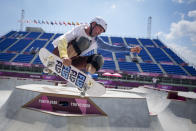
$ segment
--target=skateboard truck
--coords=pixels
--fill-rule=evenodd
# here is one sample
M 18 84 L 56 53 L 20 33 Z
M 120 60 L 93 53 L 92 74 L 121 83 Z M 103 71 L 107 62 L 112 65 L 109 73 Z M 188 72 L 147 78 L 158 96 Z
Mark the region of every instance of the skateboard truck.
M 55 64 L 54 59 L 54 57 L 53 56 L 49 56 L 48 59 L 47 67 L 51 67 Z
M 86 85 L 88 84 L 85 84 L 82 89 L 80 94 L 83 98 L 85 96 L 86 92 L 90 87 Z
M 47 67 L 43 69 L 43 72 L 47 74 L 52 74 L 52 71 L 48 68 L 51 67 L 55 64 L 54 59 L 54 57 L 53 56 L 49 56 L 46 60 L 48 61 L 47 66 Z

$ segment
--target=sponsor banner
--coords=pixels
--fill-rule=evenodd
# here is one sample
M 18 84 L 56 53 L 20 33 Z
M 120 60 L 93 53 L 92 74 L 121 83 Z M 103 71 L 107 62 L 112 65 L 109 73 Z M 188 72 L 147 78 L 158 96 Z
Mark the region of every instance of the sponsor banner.
M 124 71 L 120 72 L 123 73 L 127 74 L 140 75 L 146 76 L 159 77 L 163 77 L 176 78 L 185 79 L 189 79 L 196 80 L 196 77 L 195 76 L 191 76 L 179 75 L 175 75 L 165 74 L 155 73 L 141 72 L 142 73 L 138 72 Z M 104 72 L 103 69 L 102 72 Z
M 157 73 L 141 72 L 124 71 L 123 71 L 118 71 L 118 73 L 132 74 L 137 75 L 149 76 L 156 77 L 169 77 L 174 78 L 185 79 L 189 79 L 196 80 L 196 77 L 195 76 L 191 76 L 177 75 L 163 74 Z M 8 62 L 0 62 L 0 64 L 11 65 L 20 66 L 33 67 L 31 66 L 38 67 L 44 67 L 43 65 L 35 64 L 22 63 Z M 117 71 L 106 69 L 102 69 L 98 71 L 103 73 L 105 72 L 114 73 Z
M 196 80 L 196 77 L 195 76 L 191 76 L 177 75 L 168 75 L 168 77 L 177 78 L 183 79 L 187 79 Z
M 41 75 L 29 75 L 30 78 L 40 79 L 41 77 Z
M 55 80 L 56 78 L 56 76 L 54 76 L 42 75 L 42 79 L 49 80 Z
M 70 96 L 51 94 L 40 94 L 35 98 L 33 99 L 23 106 L 25 108 L 32 109 L 47 113 L 63 116 L 79 115 L 83 116 L 90 115 L 107 116 L 95 103 L 88 98 L 83 98 L 76 96 Z
M 181 91 L 186 92 L 190 90 L 186 87 L 178 86 L 162 85 L 158 84 L 157 83 L 156 88 L 154 87 L 155 86 L 151 84 L 148 84 L 144 85 L 144 86 L 152 88 L 152 89 L 158 89 L 166 91 Z
M 58 76 L 51 76 L 45 75 L 41 75 L 35 74 L 37 75 L 33 74 L 28 74 L 13 72 L 0 72 L 0 75 L 3 76 L 15 77 L 22 78 L 27 78 L 38 79 L 49 80 L 62 81 L 66 81 L 64 79 Z
M 180 86 L 176 86 L 162 85 L 157 85 L 158 88 L 166 90 L 180 91 L 188 91 L 188 88 Z
M 0 76 L 16 77 L 23 78 L 39 79 L 48 80 L 61 81 L 65 81 L 64 79 L 58 76 L 52 76 L 42 75 L 26 74 L 22 73 L 10 72 L 0 72 Z M 142 84 L 144 83 L 130 82 L 119 81 L 105 80 L 98 80 L 99 82 L 104 84 L 105 85 L 109 85 L 114 86 L 118 85 L 119 86 L 126 86 L 131 88 L 132 87 L 136 87 L 144 85 Z M 180 90 L 185 91 L 189 89 L 187 87 L 179 86 L 173 86 L 163 85 L 159 85 L 159 88 L 171 90 L 182 91 Z M 180 78 L 185 78 L 185 76 L 184 76 Z M 194 79 L 196 79 L 196 77 L 191 78 Z M 196 90 L 195 91 L 196 93 Z
M 99 72 L 106 73 L 104 72 L 114 73 L 115 71 L 114 70 L 104 69 L 100 69 Z
M 116 85 L 121 86 L 131 87 L 129 88 L 133 87 L 137 87 L 143 85 L 143 84 L 135 82 L 136 83 L 132 82 L 128 82 L 118 81 L 104 80 L 98 80 L 99 83 L 103 83 L 105 85 L 118 86 Z
M 19 66 L 28 67 L 33 67 L 31 66 L 36 67 L 45 67 L 43 65 L 39 64 L 33 64 L 25 63 L 11 62 L 0 62 L 0 64 L 9 65 Z

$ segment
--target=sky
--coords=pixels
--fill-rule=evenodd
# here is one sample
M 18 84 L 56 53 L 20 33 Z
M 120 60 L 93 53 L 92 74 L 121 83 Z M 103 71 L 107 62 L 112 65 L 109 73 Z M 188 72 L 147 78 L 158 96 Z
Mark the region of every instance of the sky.
M 0 33 L 0 37 L 12 30 L 19 31 L 20 25 L 19 21 L 21 16 L 21 11 L 23 8 L 25 12 L 24 17 L 25 20 L 33 20 L 62 21 L 67 21 L 82 22 L 87 23 L 91 21 L 94 17 L 99 16 L 105 19 L 108 24 L 107 32 L 101 35 L 113 36 L 122 37 L 147 38 L 147 29 L 148 17 L 151 16 L 152 18 L 151 29 L 151 38 L 158 38 L 165 44 L 174 51 L 187 62 L 191 65 L 196 65 L 196 0 L 0 0 L 0 26 L 1 24 Z M 24 23 L 24 30 L 26 26 L 35 27 L 41 27 L 47 32 L 64 33 L 74 27 L 72 26 L 65 26 L 55 25 L 55 26 L 43 24 L 32 24 Z

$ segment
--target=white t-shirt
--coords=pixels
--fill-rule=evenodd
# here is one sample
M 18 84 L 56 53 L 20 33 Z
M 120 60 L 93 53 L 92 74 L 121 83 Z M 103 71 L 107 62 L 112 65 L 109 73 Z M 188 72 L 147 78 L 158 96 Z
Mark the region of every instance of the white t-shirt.
M 52 42 L 53 46 L 56 48 L 59 43 L 58 44 L 58 40 L 62 38 L 62 37 L 66 39 L 67 43 L 71 42 L 72 40 L 76 39 L 76 42 L 81 36 L 82 38 L 82 36 L 87 38 L 91 41 L 90 46 L 89 48 L 84 51 L 80 54 L 81 56 L 87 53 L 92 50 L 97 48 L 97 43 L 95 39 L 95 37 L 91 37 L 86 34 L 85 29 L 89 26 L 87 25 L 81 25 L 77 26 L 71 30 L 64 34 L 60 36 Z

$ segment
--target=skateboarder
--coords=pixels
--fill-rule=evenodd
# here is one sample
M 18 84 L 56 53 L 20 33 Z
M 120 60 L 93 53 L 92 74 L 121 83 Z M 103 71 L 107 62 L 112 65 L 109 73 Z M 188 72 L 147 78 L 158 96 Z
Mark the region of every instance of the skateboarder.
M 135 52 L 140 53 L 141 49 L 142 48 L 138 46 L 134 47 L 130 47 L 126 45 L 120 46 L 115 46 L 105 42 L 99 37 L 97 36 L 99 35 L 107 30 L 107 24 L 103 19 L 99 17 L 95 17 L 90 23 L 91 24 L 86 24 L 77 26 L 73 29 L 62 35 L 53 41 L 54 48 L 53 53 L 63 59 L 63 64 L 67 66 L 72 65 L 81 70 L 85 70 L 90 73 L 92 74 L 99 70 L 102 66 L 104 62 L 103 57 L 99 54 L 95 54 L 88 56 L 84 56 L 85 54 L 94 49 L 98 48 L 104 50 L 106 50 L 112 52 Z

